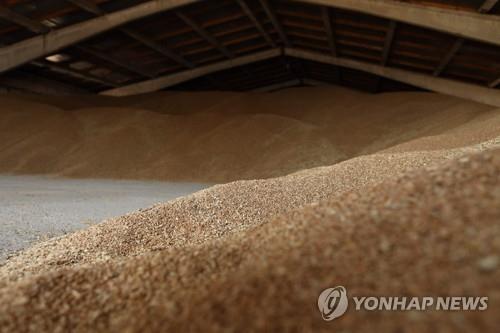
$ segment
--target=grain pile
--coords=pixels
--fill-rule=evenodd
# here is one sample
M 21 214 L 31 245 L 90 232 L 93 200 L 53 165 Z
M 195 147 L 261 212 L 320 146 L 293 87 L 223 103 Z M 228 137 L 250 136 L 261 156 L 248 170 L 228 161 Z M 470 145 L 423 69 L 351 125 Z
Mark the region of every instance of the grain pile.
M 399 108 L 401 114 L 383 107 L 355 101 L 352 95 L 339 93 L 336 102 L 342 111 L 333 108 L 333 116 L 325 112 L 319 121 L 298 107 L 288 117 L 326 128 L 344 129 L 342 133 L 326 134 L 337 149 L 345 154 L 344 161 L 328 166 L 308 169 L 277 178 L 239 181 L 213 187 L 192 195 L 103 222 L 86 230 L 38 244 L 9 260 L 0 270 L 0 330 L 51 331 L 195 331 L 290 330 L 397 331 L 409 326 L 412 331 L 497 331 L 500 306 L 500 115 L 488 107 L 430 94 L 393 94 L 369 97 Z M 418 296 L 469 295 L 490 297 L 487 312 L 355 312 L 351 307 L 342 318 L 330 323 L 323 322 L 315 304 L 322 289 L 344 284 L 351 295 L 411 295 Z M 299 91 L 284 95 L 294 103 L 293 96 L 325 94 L 325 90 Z M 349 120 L 355 106 L 371 121 Z M 282 156 L 269 154 L 266 163 L 276 166 L 283 163 Z M 236 95 L 228 105 L 246 105 L 242 101 L 246 96 Z M 278 106 L 273 112 L 281 117 L 287 112 Z M 136 100 L 141 106 L 158 101 Z M 352 133 L 353 142 L 339 136 Z M 342 119 L 346 124 L 339 124 L 331 119 Z M 279 99 L 285 109 L 289 102 Z
M 173 230 L 163 236 L 163 248 L 155 247 L 138 255 L 104 261 L 100 254 L 82 253 L 96 261 L 82 265 L 61 261 L 59 270 L 50 264 L 46 271 L 8 284 L 0 289 L 0 326 L 6 330 L 61 331 L 69 329 L 107 331 L 203 330 L 207 331 L 255 329 L 281 330 L 294 327 L 317 330 L 333 328 L 321 320 L 315 304 L 318 293 L 328 286 L 344 283 L 352 295 L 487 295 L 491 298 L 489 312 L 443 313 L 368 313 L 351 311 L 333 325 L 339 329 L 393 331 L 404 324 L 411 325 L 417 331 L 440 329 L 471 331 L 474 327 L 493 332 L 497 326 L 500 300 L 498 256 L 500 249 L 500 178 L 500 151 L 459 158 L 440 166 L 412 172 L 376 186 L 365 186 L 291 212 L 235 233 L 206 235 L 199 231 L 195 233 L 196 241 L 183 239 Z M 123 248 L 134 247 L 134 236 L 123 240 Z M 65 257 L 64 251 L 57 253 L 57 244 L 54 250 L 46 249 L 48 255 Z M 117 242 L 113 235 L 108 235 L 108 241 Z M 225 191 L 220 186 L 213 194 Z M 212 229 L 208 224 L 199 228 Z M 160 237 L 152 232 L 150 238 Z
M 275 177 L 308 168 L 329 165 L 360 155 L 372 153 L 419 137 L 437 135 L 475 121 L 489 118 L 497 129 L 500 121 L 492 107 L 435 94 L 415 93 L 402 93 L 371 95 L 340 88 L 292 89 L 273 94 L 203 93 L 162 93 L 123 99 L 98 97 L 83 99 L 28 96 L 0 97 L 2 108 L 0 119 L 0 172 L 23 174 L 50 174 L 71 177 L 149 179 L 218 182 Z M 483 133 L 475 142 L 487 139 L 491 133 Z

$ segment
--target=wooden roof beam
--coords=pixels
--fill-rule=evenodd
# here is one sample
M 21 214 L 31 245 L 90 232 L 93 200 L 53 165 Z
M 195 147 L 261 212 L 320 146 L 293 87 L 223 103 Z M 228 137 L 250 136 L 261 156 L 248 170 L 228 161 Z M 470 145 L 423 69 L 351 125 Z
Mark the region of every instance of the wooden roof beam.
M 272 49 L 248 55 L 226 60 L 216 63 L 198 67 L 177 73 L 168 75 L 118 88 L 109 90 L 102 92 L 103 95 L 121 96 L 134 95 L 156 91 L 212 73 L 235 67 L 257 62 L 279 56 L 281 52 L 277 49 Z
M 276 44 L 269 34 L 267 32 L 263 26 L 258 20 L 252 11 L 249 7 L 245 0 L 236 0 L 236 1 L 239 5 L 247 17 L 252 21 L 254 25 L 259 31 L 263 37 L 272 48 L 276 47 Z
M 417 4 L 391 0 L 292 0 L 306 3 L 350 10 L 410 24 L 459 36 L 465 38 L 472 39 L 496 45 L 500 45 L 500 17 L 495 15 L 487 15 L 480 13 L 475 13 L 434 7 Z
M 125 28 L 121 28 L 120 31 L 124 33 L 128 36 L 143 44 L 153 50 L 169 58 L 179 64 L 188 68 L 192 68 L 195 67 L 194 63 L 186 59 L 182 56 L 176 53 L 170 49 L 161 44 L 157 42 L 153 39 L 143 34 L 131 29 Z
M 123 27 L 119 29 L 119 30 L 126 35 L 150 48 L 159 53 L 188 68 L 193 68 L 195 65 L 181 56 L 177 54 L 173 51 L 161 44 L 157 42 L 153 39 L 145 35 L 134 30 L 127 28 Z M 80 8 L 95 15 L 100 16 L 107 14 L 94 3 L 90 1 L 86 0 L 65 0 Z
M 334 27 L 332 23 L 332 9 L 328 7 L 322 6 L 321 9 L 321 14 L 323 22 L 324 28 L 326 32 L 331 52 L 333 56 L 338 56 L 338 45 L 336 41 L 336 36 L 334 32 Z M 336 82 L 340 82 L 341 76 L 338 68 L 336 66 L 334 72 Z
M 382 66 L 386 66 L 389 59 L 390 54 L 395 34 L 397 26 L 397 22 L 393 20 L 391 20 L 389 25 L 389 29 L 387 31 L 385 40 L 384 45 L 381 63 Z
M 116 59 L 116 58 L 97 50 L 93 48 L 81 46 L 76 46 L 76 48 L 82 52 L 103 60 L 106 62 L 127 70 L 128 71 L 139 75 L 143 77 L 152 78 L 156 76 L 154 74 L 139 68 L 132 64 L 126 61 Z
M 332 22 L 331 9 L 327 7 L 323 6 L 321 8 L 321 13 L 324 26 L 326 32 L 328 37 L 328 41 L 333 55 L 337 57 L 337 46 L 335 40 L 335 36 Z
M 386 32 L 386 36 L 384 41 L 384 45 L 382 51 L 382 56 L 380 62 L 382 66 L 386 66 L 390 56 L 391 52 L 392 45 L 397 25 L 397 21 L 391 20 L 389 24 L 389 28 Z M 382 84 L 383 78 L 379 76 L 377 76 L 372 86 L 371 93 L 378 93 Z
M 465 42 L 465 38 L 458 38 L 454 43 L 449 50 L 441 60 L 433 74 L 435 76 L 439 76 L 445 69 L 458 52 Z M 494 7 L 498 0 L 485 0 L 478 10 L 479 13 L 486 13 L 490 11 Z
M 106 14 L 105 13 L 98 5 L 93 2 L 86 0 L 66 0 L 66 1 L 71 3 L 77 7 L 78 7 L 86 11 L 94 14 L 98 16 L 102 15 Z
M 441 31 L 462 37 L 477 40 L 496 45 L 500 45 L 500 17 L 493 15 L 489 15 L 432 7 L 389 0 L 299 0 L 302 2 L 347 9 L 371 15 L 382 17 Z M 154 14 L 189 4 L 198 2 L 200 0 L 151 0 L 131 7 L 62 28 L 53 30 L 43 35 L 27 39 L 0 49 L 0 73 L 30 61 L 53 53 L 63 48 L 95 35 L 135 20 Z
M 218 41 L 207 31 L 197 23 L 191 18 L 184 14 L 180 12 L 176 12 L 177 17 L 179 17 L 183 22 L 189 26 L 210 44 L 212 45 L 228 58 L 234 58 L 234 54 Z
M 462 38 L 457 38 L 459 39 L 456 39 L 452 46 L 441 60 L 437 67 L 436 68 L 433 73 L 434 76 L 439 76 L 445 69 L 449 64 L 454 57 L 458 52 L 464 43 L 466 41 Z
M 182 21 L 193 29 L 193 30 L 210 44 L 216 48 L 227 58 L 232 59 L 235 57 L 234 53 L 232 52 L 225 46 L 221 43 L 211 34 L 205 29 L 191 18 L 181 12 L 176 12 L 177 17 L 179 17 Z M 252 77 L 252 74 L 245 69 L 243 69 L 243 73 L 248 77 Z
M 18 25 L 23 27 L 34 33 L 39 34 L 43 34 L 49 32 L 50 28 L 39 22 L 20 14 L 19 14 L 12 10 L 4 6 L 0 6 L 0 18 Z
M 486 13 L 490 12 L 493 8 L 498 2 L 500 0 L 485 0 L 481 6 L 479 7 L 478 12 L 482 13 Z
M 414 72 L 397 68 L 388 67 L 350 59 L 335 57 L 321 53 L 297 49 L 285 49 L 285 55 L 337 66 L 359 70 L 393 80 L 403 82 L 418 87 L 440 93 L 495 106 L 500 107 L 500 93 L 498 90 L 452 80 Z
M 45 34 L 30 38 L 6 47 L 0 48 L 0 72 L 4 72 L 35 59 L 43 57 L 54 53 L 61 49 L 69 46 L 100 33 L 110 30 L 126 23 L 154 14 L 179 7 L 185 5 L 197 2 L 200 0 L 151 0 L 131 7 L 91 19 L 82 22 L 58 29 L 52 30 Z
M 396 31 L 397 25 L 397 21 L 391 20 L 387 31 L 382 52 L 381 62 L 380 62 L 382 66 L 386 66 L 388 62 L 391 52 L 393 42 Z M 371 91 L 375 93 L 379 92 L 382 82 L 382 77 L 378 76 L 374 81 Z
M 491 88 L 495 88 L 500 85 L 500 77 L 497 79 L 492 81 L 487 85 Z
M 81 80 L 95 82 L 108 87 L 117 87 L 120 86 L 116 83 L 99 77 L 86 72 L 70 68 L 68 67 L 70 66 L 58 65 L 40 61 L 35 61 L 31 63 L 36 66 L 46 68 L 54 72 L 73 77 Z
M 414 72 L 397 68 L 388 67 L 377 64 L 337 57 L 322 53 L 300 49 L 286 48 L 283 53 L 288 56 L 362 71 L 429 90 L 457 97 L 500 107 L 500 94 L 498 90 L 452 80 Z M 103 92 L 104 95 L 123 96 L 145 93 L 159 90 L 212 73 L 235 67 L 281 56 L 280 50 L 273 49 L 220 62 L 149 80 L 114 89 Z
M 100 52 L 83 47 L 79 46 L 77 48 L 87 53 L 89 53 L 106 61 L 114 64 L 118 66 L 138 74 L 142 76 L 152 78 L 153 76 L 141 70 L 136 68 L 130 64 L 119 61 L 108 55 L 103 54 Z M 49 28 L 40 23 L 22 15 L 15 13 L 14 16 L 16 18 L 16 22 L 24 23 L 21 25 L 35 33 L 39 31 L 43 32 L 49 30 Z M 69 75 L 75 77 L 88 79 L 84 75 L 80 73 L 80 74 L 52 66 L 52 70 L 56 70 L 60 73 Z M 1 7 L 0 8 L 0 12 L 2 12 Z M 10 11 L 11 13 L 15 12 Z M 37 64 L 41 64 L 40 62 Z
M 265 12 L 267 16 L 268 16 L 276 30 L 278 32 L 283 43 L 286 47 L 291 47 L 291 44 L 288 37 L 285 32 L 274 11 L 268 0 L 259 0 L 259 1 Z

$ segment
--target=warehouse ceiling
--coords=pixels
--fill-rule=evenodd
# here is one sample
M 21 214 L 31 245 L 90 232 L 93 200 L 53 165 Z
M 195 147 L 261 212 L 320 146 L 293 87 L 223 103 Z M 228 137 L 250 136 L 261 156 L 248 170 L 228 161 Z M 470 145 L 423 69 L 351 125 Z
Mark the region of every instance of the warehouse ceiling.
M 410 24 L 402 21 L 335 7 L 335 1 L 324 1 L 329 7 L 308 1 L 262 0 L 207 0 L 197 1 L 133 20 L 70 44 L 58 50 L 3 69 L 0 79 L 0 85 L 6 89 L 23 90 L 22 85 L 15 84 L 16 80 L 30 81 L 38 78 L 67 87 L 75 87 L 74 91 L 98 93 L 159 79 L 163 84 L 156 84 L 149 90 L 175 90 L 274 91 L 284 87 L 335 84 L 371 92 L 427 89 L 424 85 L 416 85 L 383 75 L 378 75 L 380 67 L 424 75 L 430 78 L 441 78 L 500 91 L 500 46 L 490 43 Z M 3 0 L 0 6 L 0 43 L 8 58 L 17 56 L 9 53 L 12 48 L 41 36 L 103 16 L 126 10 L 152 1 L 130 0 Z M 500 2 L 493 0 L 393 0 L 399 3 L 456 12 L 496 16 L 500 14 Z M 294 56 L 293 52 L 287 53 L 287 49 L 308 51 L 334 59 L 329 61 Z M 277 50 L 273 56 L 248 58 L 269 50 Z M 354 61 L 355 67 L 336 63 L 338 57 L 346 63 Z M 203 69 L 199 74 L 178 77 L 184 73 Z M 364 70 L 364 64 L 374 65 L 377 70 Z M 248 59 L 243 62 L 233 60 L 241 58 Z

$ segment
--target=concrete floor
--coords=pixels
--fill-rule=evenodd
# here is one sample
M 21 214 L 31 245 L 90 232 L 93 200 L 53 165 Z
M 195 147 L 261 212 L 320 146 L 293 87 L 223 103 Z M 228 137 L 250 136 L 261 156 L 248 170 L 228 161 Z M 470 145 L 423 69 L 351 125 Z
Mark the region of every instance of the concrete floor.
M 0 264 L 11 254 L 22 249 L 39 240 L 57 236 L 84 228 L 103 219 L 128 213 L 138 209 L 147 207 L 159 202 L 164 202 L 196 191 L 208 187 L 207 184 L 156 182 L 125 181 L 105 180 L 80 180 L 26 176 L 20 176 L 0 175 Z

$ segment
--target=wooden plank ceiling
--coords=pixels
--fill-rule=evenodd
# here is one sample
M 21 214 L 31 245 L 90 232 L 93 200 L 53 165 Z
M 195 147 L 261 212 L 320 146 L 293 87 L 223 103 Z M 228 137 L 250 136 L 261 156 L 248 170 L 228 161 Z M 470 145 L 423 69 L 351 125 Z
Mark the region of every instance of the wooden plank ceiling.
M 500 47 L 474 41 L 394 21 L 349 11 L 306 4 L 295 1 L 276 0 L 207 0 L 170 11 L 162 12 L 109 31 L 62 50 L 58 54 L 31 62 L 0 76 L 9 76 L 17 73 L 32 74 L 74 86 L 90 92 L 97 92 L 272 48 L 292 47 L 306 49 L 375 64 L 394 67 L 479 85 L 500 89 Z M 247 91 L 289 82 L 296 85 L 308 85 L 325 83 L 343 85 L 370 92 L 419 89 L 358 71 L 283 56 L 211 74 L 167 89 L 182 90 L 214 90 Z M 0 6 L 0 45 L 7 46 L 46 32 L 139 4 L 145 0 L 3 0 Z M 458 10 L 487 13 L 493 15 L 500 15 L 500 2 L 489 0 L 398 0 L 407 2 Z

